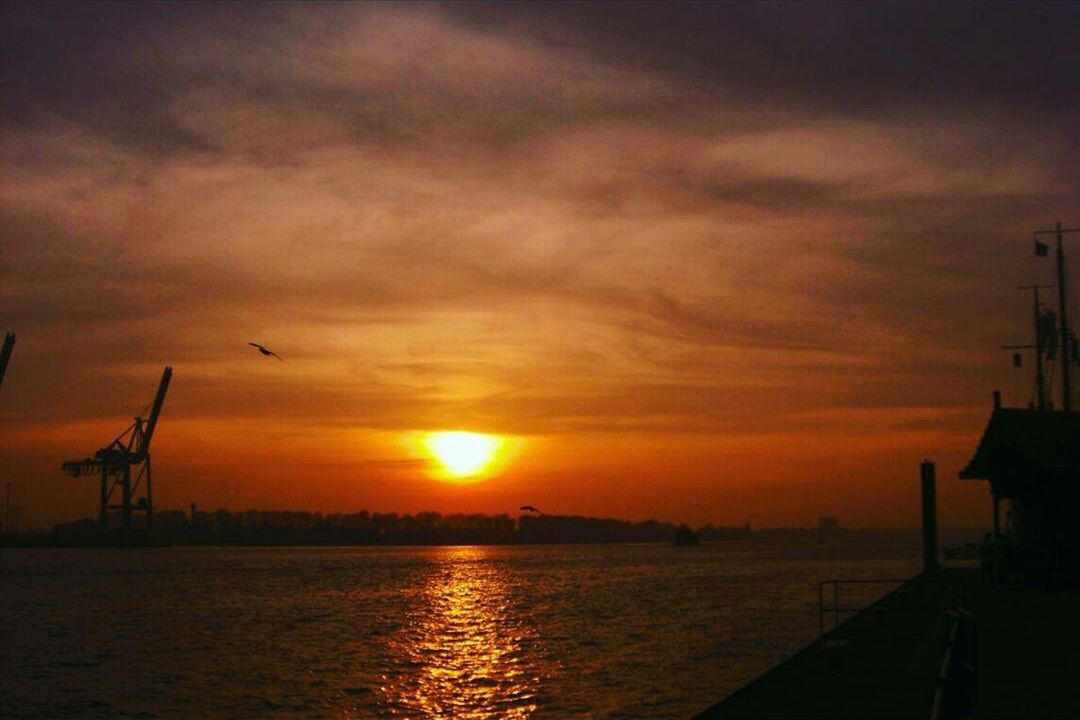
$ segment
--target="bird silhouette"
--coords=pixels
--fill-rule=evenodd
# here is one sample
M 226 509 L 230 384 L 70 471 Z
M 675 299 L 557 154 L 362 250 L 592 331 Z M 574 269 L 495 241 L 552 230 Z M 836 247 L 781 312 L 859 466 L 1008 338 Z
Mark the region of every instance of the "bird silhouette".
M 534 512 L 540 515 L 545 515 L 539 509 L 532 505 L 524 505 L 519 508 L 521 511 L 525 511 Z
M 263 346 L 259 344 L 253 342 L 249 342 L 248 344 L 258 349 L 261 354 L 265 356 L 272 356 L 278 359 L 280 361 L 284 360 L 274 352 Z

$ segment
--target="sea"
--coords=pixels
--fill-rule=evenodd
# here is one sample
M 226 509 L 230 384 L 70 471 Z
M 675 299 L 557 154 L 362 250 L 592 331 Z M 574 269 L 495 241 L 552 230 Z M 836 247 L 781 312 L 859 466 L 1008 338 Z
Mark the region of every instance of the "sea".
M 819 581 L 840 578 L 907 578 L 919 570 L 918 539 L 904 534 L 848 533 L 820 544 L 811 534 L 751 537 L 687 547 L 652 544 L 566 545 L 561 546 L 44 548 L 0 549 L 0 718 L 30 718 L 686 718 L 716 702 L 819 636 Z M 886 585 L 842 587 L 841 606 L 860 607 L 892 588 Z

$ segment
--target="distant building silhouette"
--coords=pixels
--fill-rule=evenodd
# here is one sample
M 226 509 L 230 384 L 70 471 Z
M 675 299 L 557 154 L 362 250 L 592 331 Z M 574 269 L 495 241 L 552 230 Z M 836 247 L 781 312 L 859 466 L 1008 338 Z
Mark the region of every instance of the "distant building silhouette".
M 817 526 L 818 538 L 819 543 L 824 543 L 828 537 L 834 535 L 842 529 L 837 516 L 823 516 L 819 518 Z
M 678 546 L 696 546 L 700 544 L 699 536 L 687 524 L 680 524 L 677 529 L 674 542 Z
M 839 521 L 836 516 L 821 516 L 818 521 L 818 530 L 824 532 L 833 532 L 841 529 Z

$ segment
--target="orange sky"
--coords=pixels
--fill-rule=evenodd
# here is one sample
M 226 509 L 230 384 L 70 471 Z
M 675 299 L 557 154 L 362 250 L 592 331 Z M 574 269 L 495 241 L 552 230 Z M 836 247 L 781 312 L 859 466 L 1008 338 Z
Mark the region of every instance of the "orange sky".
M 524 502 L 554 513 L 761 526 L 811 524 L 826 513 L 853 527 L 916 525 L 918 463 L 937 460 L 945 523 L 981 525 L 990 514 L 986 487 L 954 480 L 983 429 L 994 387 L 1013 405 L 1030 400 L 1029 374 L 1014 372 L 999 344 L 1029 340 L 1029 300 L 1016 285 L 1052 281 L 1050 263 L 1031 257 L 1031 230 L 1078 221 L 1076 108 L 1062 100 L 1076 75 L 1075 6 L 963 6 L 633 5 L 183 5 L 172 6 L 9 5 L 4 8 L 0 194 L 0 330 L 19 334 L 0 397 L 0 482 L 11 482 L 26 528 L 95 514 L 96 483 L 60 475 L 59 462 L 92 454 L 149 404 L 164 365 L 176 371 L 154 443 L 157 506 L 512 513 Z M 514 453 L 485 483 L 440 483 L 409 437 L 446 428 L 512 436 Z M 257 355 L 247 342 L 262 342 L 286 358 L 283 363 Z

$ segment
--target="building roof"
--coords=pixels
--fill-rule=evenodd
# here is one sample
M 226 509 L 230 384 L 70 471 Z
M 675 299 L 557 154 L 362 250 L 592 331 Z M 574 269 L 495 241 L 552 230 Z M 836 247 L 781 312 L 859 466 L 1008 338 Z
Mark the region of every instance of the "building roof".
M 1032 473 L 1049 473 L 1055 476 L 1080 477 L 1080 413 L 1071 413 L 1010 408 L 996 408 L 990 418 L 987 427 L 972 459 L 959 473 L 960 479 L 990 479 Z

